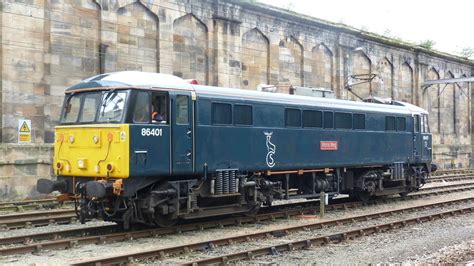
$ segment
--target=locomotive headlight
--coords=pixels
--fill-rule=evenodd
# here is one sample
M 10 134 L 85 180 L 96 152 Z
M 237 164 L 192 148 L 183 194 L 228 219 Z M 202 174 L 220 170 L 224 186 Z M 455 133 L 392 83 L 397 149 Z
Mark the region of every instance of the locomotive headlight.
M 70 135 L 68 139 L 70 143 L 73 143 L 75 139 L 73 135 Z
M 97 144 L 99 140 L 98 136 L 94 135 L 92 139 L 94 143 L 96 143 Z
M 68 173 L 70 171 L 70 167 L 69 164 L 67 164 L 65 165 L 65 169 Z
M 78 168 L 83 169 L 87 168 L 87 160 L 85 159 L 78 159 L 77 163 L 78 167 Z

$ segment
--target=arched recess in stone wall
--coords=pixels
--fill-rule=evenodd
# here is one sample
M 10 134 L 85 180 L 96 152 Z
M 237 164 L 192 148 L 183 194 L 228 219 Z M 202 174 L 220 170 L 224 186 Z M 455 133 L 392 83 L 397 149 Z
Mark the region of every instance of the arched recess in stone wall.
M 209 67 L 208 64 L 208 28 L 202 21 L 192 14 L 187 14 L 174 20 L 173 25 L 173 74 L 177 76 L 189 79 L 196 79 L 201 84 L 208 84 Z
M 456 128 L 455 109 L 457 103 L 455 97 L 455 84 L 447 84 L 441 85 L 440 98 L 440 115 L 441 133 L 451 134 L 456 132 L 455 126 Z M 448 71 L 445 76 L 446 79 L 451 79 L 455 77 L 452 72 Z
M 406 62 L 401 65 L 400 69 L 399 84 L 398 88 L 394 90 L 394 98 L 395 100 L 399 100 L 410 103 L 413 103 L 414 84 L 413 75 L 413 70 L 409 63 Z
M 299 86 L 303 86 L 303 47 L 294 37 L 290 36 L 280 41 L 279 46 L 279 77 L 278 84 L 289 84 Z
M 465 138 L 469 138 L 469 135 L 471 132 L 470 109 L 470 96 L 469 98 L 470 93 L 468 85 L 465 81 L 462 83 L 456 84 L 456 90 L 455 88 L 456 98 L 455 96 L 456 102 L 456 107 L 455 111 L 456 115 L 456 123 L 457 133 L 462 134 Z M 459 77 L 462 78 L 468 77 L 464 74 Z
M 362 51 L 353 51 L 350 56 L 350 62 L 349 75 L 356 75 L 367 74 L 371 73 L 372 69 L 372 64 L 370 58 Z M 371 93 L 371 82 L 366 82 L 368 83 L 364 83 L 357 85 L 353 86 L 352 90 L 358 95 L 363 98 L 368 97 Z M 349 99 L 354 99 L 352 100 L 358 99 L 353 94 L 349 92 L 348 95 Z
M 120 7 L 117 11 L 117 61 L 116 70 L 134 70 L 150 72 L 159 72 L 159 22 L 158 17 L 139 1 Z
M 242 44 L 241 55 L 242 79 L 241 88 L 255 90 L 259 84 L 269 84 L 269 40 L 261 31 L 255 28 L 243 34 L 242 39 Z
M 51 79 L 49 92 L 36 90 L 31 94 L 45 94 L 44 99 L 48 104 L 40 103 L 44 111 L 44 115 L 36 111 L 37 118 L 32 118 L 33 128 L 38 124 L 38 131 L 35 135 L 36 142 L 44 131 L 44 142 L 54 142 L 54 136 L 53 127 L 58 123 L 62 105 L 62 101 L 64 94 L 64 88 L 73 84 L 85 78 L 95 75 L 99 73 L 99 57 L 100 31 L 100 15 L 101 7 L 96 1 L 88 0 L 66 0 L 62 1 L 51 1 L 49 8 L 50 12 L 50 22 L 49 37 L 51 58 L 50 71 Z M 45 121 L 37 121 L 42 118 Z M 38 100 L 43 97 L 37 97 Z
M 436 133 L 440 132 L 440 99 L 438 96 L 440 92 L 440 85 L 433 85 L 423 90 L 423 96 L 422 96 L 424 104 L 423 105 L 425 109 L 429 112 L 429 120 L 430 128 L 432 132 Z M 436 80 L 441 78 L 437 70 L 432 68 L 425 74 L 425 81 L 430 80 Z M 437 134 L 434 138 L 435 139 L 437 138 Z
M 372 87 L 372 95 L 383 98 L 391 98 L 393 89 L 393 72 L 394 68 L 392 63 L 386 56 L 378 62 L 377 67 L 377 73 L 379 76 L 374 81 Z
M 306 84 L 315 87 L 321 87 L 331 89 L 333 89 L 333 54 L 331 50 L 323 43 L 322 43 L 312 48 L 311 77 L 311 84 Z

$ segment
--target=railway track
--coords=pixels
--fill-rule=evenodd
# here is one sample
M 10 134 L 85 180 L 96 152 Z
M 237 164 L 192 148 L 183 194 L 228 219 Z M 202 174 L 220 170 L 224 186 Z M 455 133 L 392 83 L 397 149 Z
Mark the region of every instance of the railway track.
M 26 200 L 22 201 L 8 202 L 0 202 L 0 212 L 7 211 L 15 211 L 34 210 L 40 208 L 47 208 L 47 209 L 56 207 L 61 204 L 57 203 L 57 198 L 45 198 L 47 199 Z M 431 178 L 427 179 L 427 183 L 435 182 L 450 181 L 458 181 L 465 180 L 474 179 L 474 169 L 459 169 L 455 170 L 451 169 L 452 170 L 438 170 L 437 172 L 433 173 Z M 71 202 L 64 202 L 65 204 L 69 204 Z
M 68 224 L 78 221 L 74 209 L 66 209 L 64 210 L 58 210 L 39 212 L 29 212 L 25 213 L 4 215 L 0 216 L 0 229 L 5 230 L 10 230 L 33 227 L 45 226 L 55 224 Z M 413 193 L 403 198 L 396 197 L 390 198 L 384 198 L 378 199 L 384 202 L 398 200 L 416 199 L 417 198 L 443 194 L 461 192 L 474 189 L 474 183 L 469 183 L 465 184 L 457 184 L 420 189 L 420 192 Z M 314 201 L 308 201 L 308 202 L 289 204 L 283 205 L 290 208 L 295 207 L 297 208 L 301 206 L 314 205 Z M 336 209 L 343 205 L 338 205 L 336 200 L 336 204 L 327 206 L 327 210 Z M 349 208 L 345 204 L 343 208 Z M 363 204 L 361 203 L 352 203 L 355 204 Z M 364 204 L 372 204 L 370 202 Z
M 281 205 L 265 208 L 257 215 L 253 217 L 248 217 L 244 216 L 210 221 L 200 221 L 192 223 L 186 223 L 169 228 L 156 228 L 124 232 L 120 230 L 119 226 L 113 225 L 64 230 L 54 232 L 24 235 L 5 238 L 0 238 L 0 244 L 5 246 L 12 245 L 25 244 L 20 246 L 13 246 L 0 249 L 0 255 L 7 255 L 37 252 L 43 249 L 64 249 L 87 244 L 99 244 L 115 242 L 141 238 L 162 236 L 163 235 L 216 228 L 221 228 L 227 226 L 238 226 L 242 224 L 254 223 L 266 221 L 273 221 L 279 219 L 285 219 L 299 215 L 310 214 L 317 214 L 320 206 L 313 201 Z M 403 198 L 399 197 L 389 198 L 377 200 L 365 203 L 361 202 L 346 202 L 347 198 L 337 199 L 337 203 L 326 206 L 327 211 L 340 210 L 345 210 L 364 206 L 390 202 L 401 200 L 415 199 L 439 194 L 439 191 L 428 192 L 410 195 Z M 467 189 L 474 189 L 474 187 L 463 187 L 451 189 L 451 191 L 464 191 Z M 43 242 L 38 243 L 38 241 L 47 241 Z
M 463 174 L 467 173 L 474 174 L 474 168 L 463 168 L 461 169 L 444 169 L 438 170 L 431 174 L 432 176 L 436 176 L 448 174 Z
M 445 182 L 459 181 L 468 180 L 473 180 L 474 178 L 474 174 L 459 174 L 455 175 L 444 175 L 433 177 L 428 178 L 426 181 L 426 183 Z
M 428 191 L 437 190 L 441 188 L 443 189 L 458 188 L 466 187 L 470 187 L 474 186 L 474 182 L 467 182 L 469 183 L 454 184 L 441 186 L 427 187 L 423 187 L 419 192 L 415 192 L 413 193 L 418 193 Z
M 26 212 L 26 213 L 2 215 L 0 217 L 0 229 L 15 229 L 33 227 L 44 226 L 52 224 L 66 224 L 77 221 L 76 216 L 74 209 L 67 209 L 63 210 L 58 210 L 39 212 Z
M 394 222 L 379 224 L 354 230 L 344 231 L 333 234 L 299 240 L 286 243 L 280 244 L 233 253 L 201 260 L 193 261 L 180 264 L 183 265 L 194 265 L 225 264 L 231 262 L 252 259 L 259 256 L 270 255 L 276 255 L 285 252 L 289 252 L 301 249 L 307 249 L 316 246 L 321 246 L 333 243 L 340 243 L 349 240 L 366 236 L 390 231 L 413 225 L 465 214 L 474 212 L 474 207 L 468 207 L 460 209 L 428 215 L 415 217 L 416 218 L 405 219 Z M 133 260 L 134 256 L 129 256 L 127 260 Z
M 45 209 L 49 209 L 56 208 L 62 205 L 63 204 L 58 203 L 56 198 L 49 198 L 47 199 L 29 200 L 13 202 L 0 202 L 0 212 L 15 211 L 24 211 L 28 210 Z
M 117 255 L 89 260 L 81 261 L 72 265 L 91 265 L 114 264 L 122 264 L 139 260 L 154 258 L 160 259 L 193 252 L 210 250 L 216 247 L 230 245 L 238 243 L 257 241 L 275 236 L 280 236 L 301 231 L 305 231 L 355 223 L 370 220 L 375 220 L 381 218 L 409 212 L 415 212 L 432 208 L 436 208 L 474 202 L 474 197 L 460 199 L 406 208 L 338 219 L 327 221 L 276 229 L 252 234 L 233 236 L 219 239 L 209 240 L 177 246 L 153 249 L 143 251 Z M 466 213 L 474 212 L 474 207 L 468 207 L 445 212 L 417 217 L 384 224 L 377 224 L 377 225 L 339 233 L 295 241 L 288 243 L 234 253 L 186 263 L 184 265 L 194 265 L 225 264 L 233 261 L 251 259 L 257 256 L 265 255 L 278 254 L 281 252 L 310 247 L 316 245 L 320 245 L 340 242 L 349 239 L 391 230 L 414 224 Z

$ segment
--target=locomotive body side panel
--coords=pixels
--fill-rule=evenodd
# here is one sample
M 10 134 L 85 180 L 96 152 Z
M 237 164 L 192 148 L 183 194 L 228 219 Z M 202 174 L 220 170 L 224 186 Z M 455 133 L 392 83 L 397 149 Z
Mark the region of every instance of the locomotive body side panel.
M 170 126 L 167 124 L 130 124 L 130 149 L 129 153 L 130 163 L 130 177 L 151 177 L 166 176 L 171 174 L 170 163 Z
M 263 171 L 311 169 L 330 167 L 355 167 L 381 165 L 389 165 L 395 162 L 401 162 L 408 163 L 413 161 L 413 154 L 412 133 L 413 121 L 409 115 L 403 114 L 394 115 L 405 118 L 405 131 L 385 131 L 385 117 L 393 114 L 387 113 L 375 113 L 335 109 L 330 107 L 296 106 L 274 103 L 269 103 L 236 99 L 200 96 L 197 102 L 197 110 L 198 121 L 196 127 L 197 171 L 202 170 L 202 165 L 207 164 L 210 172 L 219 169 L 234 168 L 243 171 Z M 306 127 L 285 127 L 285 108 L 296 108 L 301 111 L 308 110 L 313 110 L 333 112 L 362 113 L 366 116 L 365 129 L 339 129 L 319 127 L 310 128 Z M 233 106 L 240 105 L 252 106 L 252 125 L 238 125 L 234 123 L 222 124 L 214 123 L 212 116 L 212 107 L 214 103 Z

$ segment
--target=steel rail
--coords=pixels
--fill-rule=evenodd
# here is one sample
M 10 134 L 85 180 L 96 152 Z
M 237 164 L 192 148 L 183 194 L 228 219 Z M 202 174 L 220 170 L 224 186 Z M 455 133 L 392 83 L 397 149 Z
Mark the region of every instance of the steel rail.
M 429 187 L 424 187 L 418 191 L 429 191 L 436 190 L 442 188 L 451 189 L 449 188 L 461 187 L 465 187 L 474 186 L 474 182 L 469 182 L 467 183 L 455 184 L 439 186 Z
M 0 215 L 0 229 L 16 229 L 28 227 L 34 227 L 43 226 L 51 224 L 65 224 L 76 221 L 76 215 L 75 211 L 71 209 L 65 210 L 58 210 L 43 212 L 31 212 L 18 214 Z
M 371 219 L 377 219 L 403 213 L 447 206 L 474 201 L 474 197 L 442 202 L 417 206 L 387 211 L 332 220 L 282 228 L 274 230 L 270 230 L 252 234 L 242 235 L 235 236 L 182 245 L 170 247 L 154 249 L 143 251 L 117 255 L 110 257 L 81 261 L 72 265 L 90 265 L 113 264 L 120 264 L 129 262 L 132 260 L 138 260 L 156 257 L 161 258 L 198 251 L 206 250 L 214 248 L 218 246 L 222 246 L 268 238 L 272 236 L 281 236 L 286 235 L 292 232 L 307 230 L 321 229 L 322 228 L 354 223 Z M 215 263 L 215 257 L 208 263 Z M 221 260 L 216 263 L 225 263 L 226 261 Z M 201 264 L 199 260 L 197 264 Z M 474 207 L 469 208 L 474 210 Z
M 0 212 L 20 212 L 32 210 L 49 209 L 57 209 L 61 207 L 68 206 L 72 206 L 72 202 L 68 202 L 60 203 L 61 202 L 48 201 L 48 203 L 36 203 L 24 204 L 18 203 L 20 204 L 5 204 L 0 206 Z
M 447 173 L 474 173 L 474 168 L 464 168 L 462 169 L 444 169 L 438 170 L 433 173 L 431 173 L 432 176 L 436 176 L 441 175 Z
M 35 204 L 50 203 L 55 202 L 58 200 L 55 198 L 46 198 L 46 199 L 28 200 L 20 201 L 16 201 L 0 202 L 0 208 L 1 206 L 12 205 L 22 205 Z
M 456 181 L 469 180 L 474 179 L 474 175 L 472 174 L 465 174 L 461 175 L 445 176 L 439 176 L 426 179 L 426 183 L 443 182 L 449 182 Z

